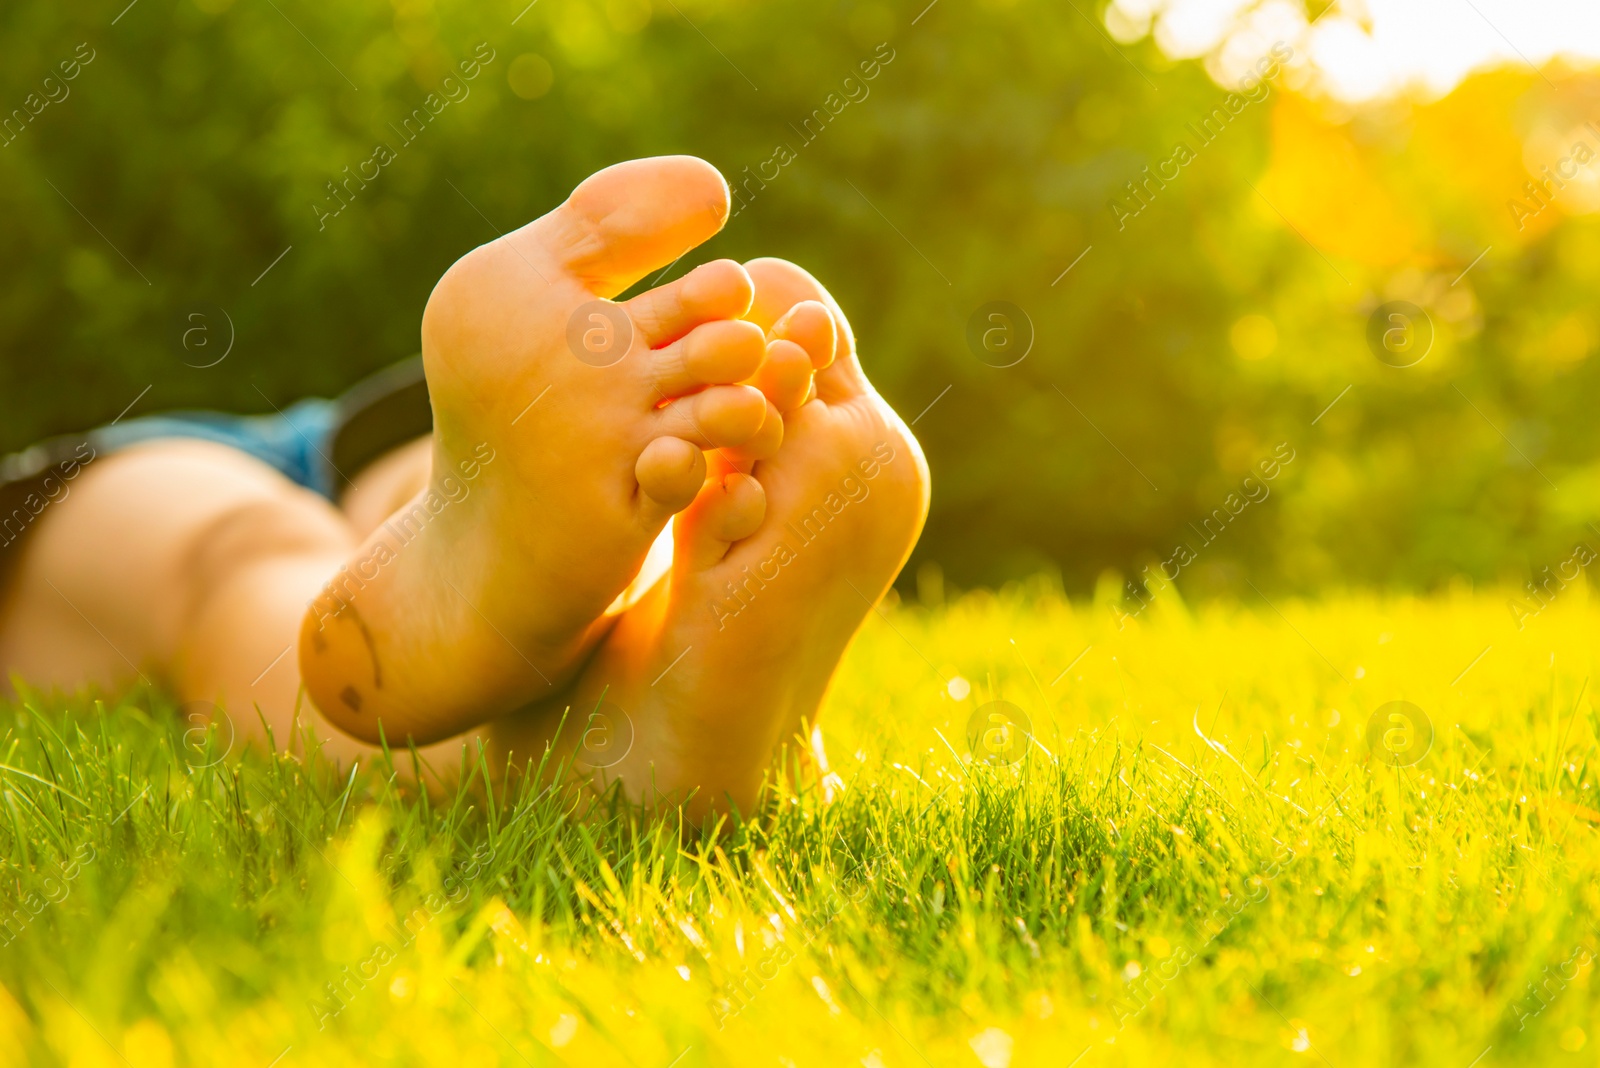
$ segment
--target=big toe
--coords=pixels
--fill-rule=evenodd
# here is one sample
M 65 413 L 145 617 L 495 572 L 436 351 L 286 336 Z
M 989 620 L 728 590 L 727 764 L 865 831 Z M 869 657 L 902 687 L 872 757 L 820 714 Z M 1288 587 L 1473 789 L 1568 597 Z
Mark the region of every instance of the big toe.
M 838 399 L 858 392 L 867 386 L 856 359 L 854 338 L 848 320 L 831 294 L 809 272 L 787 260 L 765 257 L 746 262 L 745 267 L 754 286 L 753 302 L 746 318 L 768 332 L 787 315 L 805 302 L 819 302 L 832 317 L 834 350 L 832 361 L 812 353 L 813 364 L 821 368 L 815 376 L 819 395 L 825 400 Z M 798 316 L 798 322 L 808 317 Z M 807 330 L 808 335 L 819 331 Z
M 646 274 L 670 264 L 720 231 L 729 213 L 729 195 L 726 183 L 715 167 L 697 157 L 679 155 L 632 160 L 603 169 L 583 181 L 560 207 L 519 231 L 516 237 L 530 237 L 551 257 L 600 297 L 614 297 Z

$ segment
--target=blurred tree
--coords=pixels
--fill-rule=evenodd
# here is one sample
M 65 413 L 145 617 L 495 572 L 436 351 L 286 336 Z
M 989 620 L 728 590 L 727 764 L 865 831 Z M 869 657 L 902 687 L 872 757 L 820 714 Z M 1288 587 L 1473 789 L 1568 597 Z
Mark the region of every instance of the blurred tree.
M 201 404 L 254 412 L 342 385 L 415 349 L 420 312 L 435 279 L 463 251 L 548 210 L 583 176 L 618 159 L 667 151 L 702 154 L 730 177 L 740 208 L 724 233 L 673 270 L 716 256 L 786 255 L 825 279 L 853 319 L 870 374 L 924 440 L 935 474 L 934 512 L 917 560 L 938 560 L 956 583 L 996 582 L 1051 567 L 1082 591 L 1108 566 L 1129 573 L 1190 547 L 1178 584 L 1193 593 L 1352 582 L 1434 585 L 1453 575 L 1515 576 L 1562 556 L 1586 530 L 1595 456 L 1592 280 L 1598 236 L 1577 186 L 1521 221 L 1507 207 L 1546 150 L 1564 156 L 1593 83 L 1576 77 L 1564 104 L 1530 73 L 1479 76 L 1441 102 L 1338 116 L 1285 92 L 1281 75 L 1231 95 L 1193 64 L 1168 62 L 1149 44 L 1114 46 L 1086 7 L 1027 0 L 908 6 L 874 2 L 578 0 L 538 4 L 421 0 L 313 5 L 300 0 L 113 0 L 84 7 L 25 2 L 0 10 L 0 47 L 16 59 L 0 71 L 0 109 L 26 117 L 0 134 L 1 448 L 134 412 Z M 1426 308 L 1437 335 L 1427 359 L 1411 369 L 1385 365 L 1366 347 L 1367 318 L 1380 303 L 1403 298 Z M 968 344 L 975 313 L 994 300 L 1022 308 L 1033 347 L 1016 365 Z M 1245 481 L 1284 442 L 1293 453 L 1261 499 L 1232 515 Z M 1203 535 L 1218 508 L 1230 517 L 1220 536 Z M 95 57 L 61 80 L 81 45 Z

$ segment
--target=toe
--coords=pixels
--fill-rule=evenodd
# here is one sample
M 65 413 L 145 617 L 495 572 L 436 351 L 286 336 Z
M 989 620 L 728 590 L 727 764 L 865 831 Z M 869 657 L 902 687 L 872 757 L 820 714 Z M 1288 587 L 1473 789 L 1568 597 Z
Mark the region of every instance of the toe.
M 695 499 L 705 479 L 707 467 L 704 453 L 692 443 L 675 437 L 659 437 L 648 443 L 636 463 L 635 474 L 639 486 L 641 519 L 651 527 L 684 508 Z
M 747 318 L 769 331 L 790 311 L 803 302 L 812 301 L 822 304 L 834 318 L 837 331 L 836 354 L 841 354 L 844 347 L 850 340 L 848 327 L 831 296 L 815 278 L 796 264 L 783 259 L 764 257 L 749 261 L 744 265 L 754 285 L 755 292 Z
M 753 296 L 753 285 L 745 269 L 734 260 L 723 259 L 701 265 L 675 281 L 645 292 L 624 303 L 627 311 L 647 343 L 652 348 L 663 346 L 684 336 L 697 326 L 714 320 L 741 318 L 748 309 Z
M 694 501 L 680 516 L 674 533 L 676 552 L 674 567 L 703 570 L 724 559 L 731 545 L 755 533 L 765 516 L 766 498 L 760 483 L 750 475 L 734 472 L 710 479 Z
M 785 425 L 782 415 L 769 399 L 767 403 L 767 414 L 759 430 L 749 439 L 737 446 L 724 449 L 721 455 L 726 462 L 736 468 L 748 472 L 756 462 L 770 458 L 777 454 L 784 438 Z
M 725 180 L 711 164 L 691 156 L 667 156 L 627 161 L 602 170 L 582 182 L 560 207 L 512 235 L 514 246 L 528 243 L 573 274 L 597 296 L 613 297 L 651 271 L 665 267 L 718 232 L 729 214 L 729 196 Z
M 768 332 L 769 341 L 764 360 L 749 383 L 761 389 L 778 413 L 787 413 L 804 404 L 813 394 L 813 370 L 827 367 L 833 360 L 836 332 L 831 314 L 820 301 L 806 300 L 795 305 L 781 315 Z
M 789 340 L 779 338 L 766 346 L 766 354 L 749 383 L 760 389 L 780 413 L 791 411 L 804 402 L 811 386 L 812 361 L 805 349 Z
M 725 319 L 702 324 L 677 341 L 651 353 L 654 364 L 655 388 L 663 398 L 679 397 L 710 385 L 738 383 L 759 372 L 767 346 L 760 328 L 749 322 L 735 319 Z
M 792 342 L 801 348 L 807 355 L 812 367 L 820 371 L 834 361 L 837 342 L 837 331 L 832 315 L 822 302 L 808 299 L 794 305 L 773 325 L 769 332 L 771 337 Z
M 766 420 L 768 408 L 766 399 L 756 388 L 742 385 L 722 385 L 708 388 L 698 393 L 671 401 L 658 409 L 659 433 L 688 440 L 703 449 L 718 449 L 742 445 L 756 437 Z
M 791 262 L 774 258 L 762 258 L 747 262 L 745 266 L 755 286 L 755 293 L 748 319 L 766 330 L 773 330 L 792 309 L 800 319 L 796 329 L 806 330 L 812 313 L 802 311 L 796 306 L 813 301 L 823 305 L 833 322 L 834 340 L 832 360 L 815 364 L 820 368 L 816 376 L 817 396 L 828 403 L 856 396 L 871 389 L 856 358 L 854 339 L 849 323 L 835 300 L 813 276 Z

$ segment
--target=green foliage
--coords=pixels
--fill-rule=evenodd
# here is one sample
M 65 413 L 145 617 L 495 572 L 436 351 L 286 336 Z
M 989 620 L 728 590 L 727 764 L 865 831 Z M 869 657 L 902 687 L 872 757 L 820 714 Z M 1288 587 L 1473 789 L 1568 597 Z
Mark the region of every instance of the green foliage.
M 1449 376 L 1411 377 L 1375 362 L 1363 342 L 1367 316 L 1395 273 L 1442 270 L 1436 250 L 1397 267 L 1321 253 L 1260 193 L 1283 79 L 1204 146 L 1187 131 L 1226 96 L 1196 65 L 1166 62 L 1149 42 L 1113 49 L 1086 6 L 1030 0 L 926 9 L 880 3 L 735 2 L 374 0 L 334 4 L 216 0 L 98 0 L 91 7 L 16 3 L 0 14 L 0 109 L 19 107 L 82 41 L 96 58 L 0 152 L 2 448 L 113 418 L 149 385 L 135 411 L 204 405 L 251 412 L 333 390 L 415 349 L 419 315 L 433 282 L 458 254 L 551 208 L 585 174 L 628 156 L 689 151 L 717 163 L 747 201 L 722 235 L 690 257 L 783 255 L 828 282 L 854 321 L 870 374 L 926 444 L 936 481 L 931 522 L 915 563 L 938 560 L 957 583 L 995 582 L 1048 567 L 1082 590 L 1107 566 L 1132 571 L 1171 552 L 1280 441 L 1301 450 L 1298 465 L 1179 580 L 1191 592 L 1367 581 L 1432 586 L 1452 575 L 1515 577 L 1565 554 L 1588 520 L 1594 360 L 1534 375 L 1511 358 L 1587 303 L 1594 227 L 1568 223 L 1537 243 L 1499 248 L 1464 285 L 1481 285 L 1481 332 L 1456 344 Z M 1023 307 L 1038 339 L 1024 362 L 1004 370 L 981 363 L 966 344 L 973 312 L 995 299 Z M 1488 240 L 1483 202 L 1449 190 L 1421 199 L 1438 243 L 1464 263 Z M 1119 219 L 1108 203 L 1187 138 L 1197 153 L 1136 217 Z M 227 314 L 238 337 L 228 358 L 211 369 L 180 343 L 188 313 Z M 494 57 L 409 145 L 398 128 L 482 44 Z M 1268 359 L 1241 361 L 1229 333 L 1244 314 L 1268 316 L 1280 341 Z M 334 218 L 329 187 L 384 145 L 395 154 Z M 1439 166 L 1424 153 L 1405 158 L 1390 183 L 1408 189 Z M 1406 143 L 1402 113 L 1368 141 Z M 1356 388 L 1316 427 L 1314 417 L 1348 384 Z M 860 64 L 887 55 L 869 81 Z

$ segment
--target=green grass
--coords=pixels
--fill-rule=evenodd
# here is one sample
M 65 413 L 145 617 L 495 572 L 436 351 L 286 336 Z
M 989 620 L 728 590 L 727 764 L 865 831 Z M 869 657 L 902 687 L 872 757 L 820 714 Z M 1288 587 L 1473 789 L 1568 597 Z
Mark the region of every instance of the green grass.
M 868 624 L 831 696 L 825 720 L 841 791 L 775 786 L 759 813 L 714 838 L 611 808 L 575 818 L 576 799 L 544 778 L 485 804 L 482 782 L 446 800 L 412 796 L 373 766 L 351 771 L 254 750 L 217 759 L 226 737 L 203 739 L 148 693 L 96 701 L 31 695 L 0 712 L 0 903 L 13 922 L 0 947 L 0 1064 L 269 1064 L 672 1065 L 1047 1065 L 1304 1063 L 1313 1065 L 1591 1063 L 1595 1054 L 1596 771 L 1598 719 L 1588 686 L 1600 619 L 1577 587 L 1518 631 L 1501 595 L 1464 593 L 1428 600 L 1352 596 L 1191 610 L 1168 598 L 1119 631 L 1107 604 L 1070 604 L 1039 585 L 932 607 L 901 605 Z M 997 698 L 1024 710 L 1038 739 L 1015 765 L 970 761 L 966 726 L 975 708 Z M 1364 731 L 1379 706 L 1402 698 L 1421 708 L 1436 730 L 1429 754 L 1403 769 L 1376 760 Z

